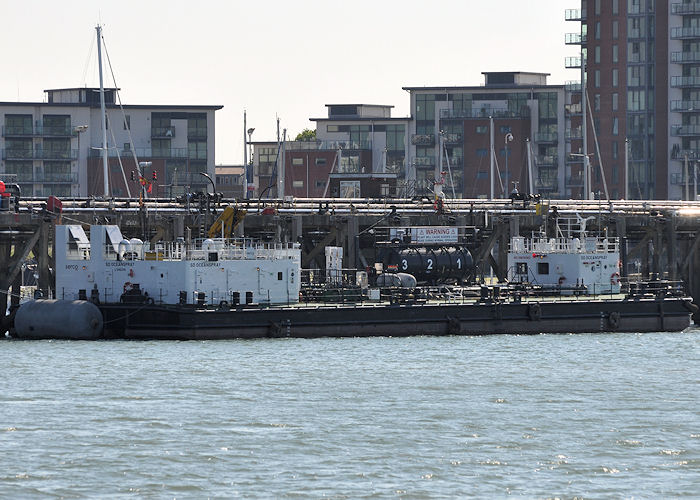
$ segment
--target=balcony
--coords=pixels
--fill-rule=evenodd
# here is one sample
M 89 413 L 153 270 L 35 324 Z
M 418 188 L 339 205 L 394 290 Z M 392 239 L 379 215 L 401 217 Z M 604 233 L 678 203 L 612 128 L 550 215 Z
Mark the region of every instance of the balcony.
M 557 179 L 536 179 L 535 184 L 536 188 L 540 191 L 558 191 L 558 183 Z
M 677 100 L 675 101 L 671 101 L 671 111 L 678 112 L 700 112 L 700 101 L 694 100 L 696 101 L 690 100 L 689 101 L 683 100 Z
M 700 2 L 694 3 L 678 3 L 672 4 L 672 11 L 671 9 L 672 14 L 681 15 L 700 14 Z
M 108 157 L 131 157 L 134 152 L 139 159 L 144 158 L 185 159 L 190 158 L 188 148 L 135 148 L 134 150 L 128 149 L 118 149 L 110 148 L 108 151 Z M 91 149 L 89 152 L 89 157 L 102 157 L 102 150 L 98 149 Z
M 77 132 L 73 126 L 46 126 L 39 122 L 36 127 L 26 126 L 2 126 L 2 137 L 73 137 L 77 135 Z
M 463 142 L 463 135 L 460 133 L 447 133 L 446 135 L 445 133 L 443 140 L 444 144 L 449 145 L 461 145 Z
M 203 128 L 188 128 L 188 139 L 206 139 L 207 137 L 207 130 L 209 130 L 205 127 Z
M 587 35 L 579 33 L 565 33 L 565 45 L 579 45 L 586 44 L 587 40 Z
M 435 134 L 413 134 L 411 137 L 411 144 L 421 146 L 435 146 Z
M 671 29 L 671 39 L 679 40 L 700 38 L 700 27 L 675 27 Z
M 510 110 L 505 108 L 487 108 L 454 110 L 444 109 L 440 110 L 440 119 L 472 119 L 487 118 L 491 117 L 496 118 L 525 118 L 530 117 L 530 111 L 527 106 L 523 106 L 519 111 Z
M 582 88 L 581 83 L 580 81 L 569 81 L 565 82 L 565 90 L 568 92 L 581 92 Z
M 582 187 L 583 185 L 583 176 L 581 175 L 573 175 L 575 176 L 570 176 L 566 178 L 566 186 L 569 187 Z
M 43 173 L 37 173 L 34 177 L 34 183 L 61 183 L 78 184 L 78 173 L 61 173 L 45 172 Z
M 569 104 L 565 105 L 565 111 L 567 115 L 572 116 L 572 115 L 577 116 L 582 114 L 582 107 L 581 103 L 576 103 L 574 104 Z
M 175 126 L 167 126 L 165 127 L 151 127 L 151 138 L 164 138 L 166 139 L 175 137 Z
M 587 18 L 587 13 L 586 9 L 565 9 L 565 21 L 585 21 Z
M 74 149 L 64 150 L 54 150 L 56 151 L 37 149 L 32 150 L 26 149 L 2 149 L 2 159 L 10 161 L 13 160 L 53 160 L 57 161 L 76 160 L 78 155 L 78 150 Z
M 554 144 L 558 142 L 558 132 L 537 132 L 535 135 L 535 142 L 543 144 L 545 143 Z
M 671 135 L 676 137 L 693 136 L 700 136 L 700 125 L 671 125 Z
M 672 76 L 671 79 L 671 87 L 678 88 L 700 88 L 700 77 L 696 76 Z
M 570 129 L 566 130 L 566 140 L 573 140 L 582 139 L 582 131 L 581 127 L 576 129 Z
M 683 150 L 679 148 L 674 146 L 672 150 L 671 157 L 674 160 L 683 160 L 683 162 L 686 158 L 689 160 L 700 160 L 700 149 L 689 149 Z
M 565 60 L 565 67 L 569 69 L 581 68 L 581 57 L 566 57 Z
M 686 185 L 686 177 L 684 173 L 671 173 L 670 176 L 670 183 L 673 185 Z M 688 177 L 687 181 L 691 186 L 695 181 L 695 179 L 692 171 L 688 173 Z
M 671 52 L 671 62 L 676 63 L 682 64 L 687 63 L 695 63 L 700 62 L 700 52 Z
M 433 156 L 429 156 L 427 157 L 419 157 L 413 158 L 412 164 L 416 167 L 434 167 L 436 163 L 434 158 Z
M 372 141 L 361 141 L 327 140 L 325 141 L 289 141 L 285 143 L 285 149 L 288 151 L 336 151 L 340 150 L 347 151 L 372 151 Z
M 536 158 L 536 165 L 541 168 L 558 168 L 558 158 L 553 155 L 538 155 Z

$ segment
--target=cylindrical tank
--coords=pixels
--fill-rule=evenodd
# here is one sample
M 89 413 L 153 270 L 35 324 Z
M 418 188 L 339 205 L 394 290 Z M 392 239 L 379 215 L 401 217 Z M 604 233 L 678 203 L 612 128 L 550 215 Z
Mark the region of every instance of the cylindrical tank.
M 416 287 L 417 281 L 415 277 L 407 273 L 383 273 L 377 276 L 377 286 L 384 287 L 399 287 L 412 289 Z
M 473 259 L 468 249 L 464 247 L 419 247 L 415 248 L 386 248 L 381 258 L 385 272 L 394 270 L 413 275 L 418 282 L 427 282 L 436 283 L 440 282 L 467 279 L 474 270 Z
M 99 309 L 95 304 L 85 301 L 51 300 L 33 300 L 22 304 L 16 314 L 14 322 L 16 337 L 24 339 L 55 339 L 78 340 L 93 340 L 101 337 L 103 326 L 103 318 Z

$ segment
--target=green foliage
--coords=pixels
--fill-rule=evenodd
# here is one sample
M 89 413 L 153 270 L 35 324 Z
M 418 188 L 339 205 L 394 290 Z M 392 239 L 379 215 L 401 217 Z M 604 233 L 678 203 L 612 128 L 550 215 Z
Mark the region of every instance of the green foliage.
M 315 141 L 316 139 L 316 132 L 317 131 L 306 128 L 296 136 L 295 141 Z

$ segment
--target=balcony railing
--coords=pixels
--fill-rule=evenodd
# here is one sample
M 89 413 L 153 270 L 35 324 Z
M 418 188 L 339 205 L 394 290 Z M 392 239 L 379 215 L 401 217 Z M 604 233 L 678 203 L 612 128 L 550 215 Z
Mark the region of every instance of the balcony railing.
M 538 155 L 536 158 L 536 163 L 538 167 L 547 168 L 558 168 L 558 158 L 553 155 Z
M 565 9 L 565 21 L 585 21 L 587 17 L 587 13 L 586 9 Z
M 565 33 L 565 45 L 579 45 L 587 43 L 587 34 L 575 33 Z
M 419 167 L 434 167 L 436 162 L 435 163 L 435 159 L 432 155 L 427 157 L 415 157 L 412 162 L 414 166 Z
M 571 140 L 582 139 L 582 131 L 581 127 L 576 129 L 570 129 L 566 130 L 566 138 L 567 140 Z
M 671 39 L 681 40 L 684 39 L 689 39 L 700 38 L 700 27 L 675 27 L 671 29 Z
M 671 101 L 671 111 L 680 112 L 700 112 L 700 101 L 696 100 L 677 100 L 675 101 Z
M 77 135 L 77 130 L 71 126 L 47 126 L 40 123 L 34 127 L 30 126 L 2 126 L 2 133 L 3 137 L 73 137 Z
M 679 148 L 674 147 L 671 154 L 671 158 L 675 160 L 685 160 L 686 158 L 689 160 L 696 160 L 700 159 L 700 149 L 687 149 L 683 150 Z
M 204 160 L 208 159 L 206 151 L 190 152 L 188 148 L 149 148 L 121 149 L 117 150 L 111 147 L 108 151 L 108 157 L 132 157 L 132 151 L 136 153 L 137 158 L 141 159 L 152 158 L 175 159 Z M 90 157 L 102 157 L 102 150 L 98 149 L 92 149 L 88 151 Z
M 510 110 L 505 108 L 491 108 L 469 109 L 456 110 L 442 109 L 439 116 L 443 119 L 460 119 L 483 118 L 487 118 L 491 117 L 496 118 L 524 118 L 530 116 L 530 111 L 527 106 L 523 106 L 519 111 Z
M 346 151 L 367 151 L 372 149 L 372 141 L 357 141 L 329 140 L 327 141 L 290 141 L 285 144 L 285 148 L 289 151 L 336 151 L 340 149 Z
M 175 137 L 175 126 L 167 126 L 165 127 L 151 127 L 151 138 L 171 138 Z
M 558 191 L 558 183 L 557 179 L 537 179 L 535 182 L 536 188 L 540 191 Z
M 201 127 L 197 128 L 188 128 L 188 139 L 203 139 L 207 137 L 207 130 L 209 130 L 205 127 Z
M 700 125 L 671 125 L 671 135 L 679 137 L 688 136 L 700 136 Z
M 580 81 L 569 81 L 565 82 L 565 90 L 569 92 L 581 92 L 582 88 L 581 83 Z
M 671 79 L 671 87 L 678 88 L 700 88 L 700 77 L 696 76 L 672 76 Z
M 672 14 L 680 15 L 695 14 L 700 14 L 700 2 L 693 3 L 678 3 L 672 4 Z
M 444 135 L 444 143 L 448 145 L 453 145 L 462 144 L 463 142 L 463 135 L 460 133 L 448 133 Z
M 574 104 L 569 104 L 565 105 L 565 112 L 570 115 L 578 115 L 582 114 L 582 107 L 581 103 L 576 103 Z
M 671 52 L 671 62 L 676 63 L 693 63 L 700 62 L 700 52 Z
M 535 135 L 535 142 L 540 143 L 558 143 L 558 132 L 537 132 Z
M 673 185 L 685 185 L 686 181 L 686 177 L 684 173 L 672 173 L 670 176 L 670 183 Z M 692 171 L 688 173 L 688 184 L 692 185 L 695 181 L 695 179 Z
M 2 160 L 76 160 L 78 155 L 78 149 L 60 150 L 50 150 L 36 149 L 32 150 L 26 149 L 2 149 Z
M 583 186 L 583 176 L 581 175 L 577 175 L 575 176 L 570 176 L 566 178 L 566 186 L 569 187 L 578 187 Z
M 46 172 L 41 173 L 25 172 L 17 172 L 19 173 L 0 174 L 0 178 L 12 178 L 14 182 L 31 183 L 61 183 L 78 184 L 78 173 L 74 173 L 68 172 L 64 173 Z
M 565 67 L 570 69 L 581 68 L 581 58 L 579 57 L 566 57 L 565 60 Z
M 411 142 L 413 145 L 426 146 L 435 146 L 435 134 L 413 134 L 411 137 Z

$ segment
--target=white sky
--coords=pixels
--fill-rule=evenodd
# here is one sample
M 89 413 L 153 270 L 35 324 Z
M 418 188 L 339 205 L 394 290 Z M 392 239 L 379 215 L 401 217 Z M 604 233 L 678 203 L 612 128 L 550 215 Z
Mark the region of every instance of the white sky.
M 0 95 L 2 101 L 42 101 L 47 88 L 98 86 L 94 27 L 100 22 L 124 104 L 223 105 L 224 109 L 217 112 L 216 164 L 243 163 L 243 109 L 247 110 L 249 127 L 256 127 L 252 140 L 275 140 L 277 115 L 292 138 L 303 129 L 315 127 L 309 118 L 326 116 L 325 104 L 362 103 L 394 105 L 393 116 L 408 116 L 410 100 L 401 86 L 482 85 L 482 71 L 531 71 L 551 73 L 549 84 L 578 79 L 578 72 L 564 69 L 564 57 L 578 55 L 576 46 L 564 46 L 564 33 L 578 31 L 579 24 L 564 21 L 564 9 L 580 6 L 577 0 L 321 0 L 278 1 L 274 0 L 171 0 L 167 2 L 123 0 L 50 0 L 32 1 L 0 0 L 0 45 L 3 49 Z

